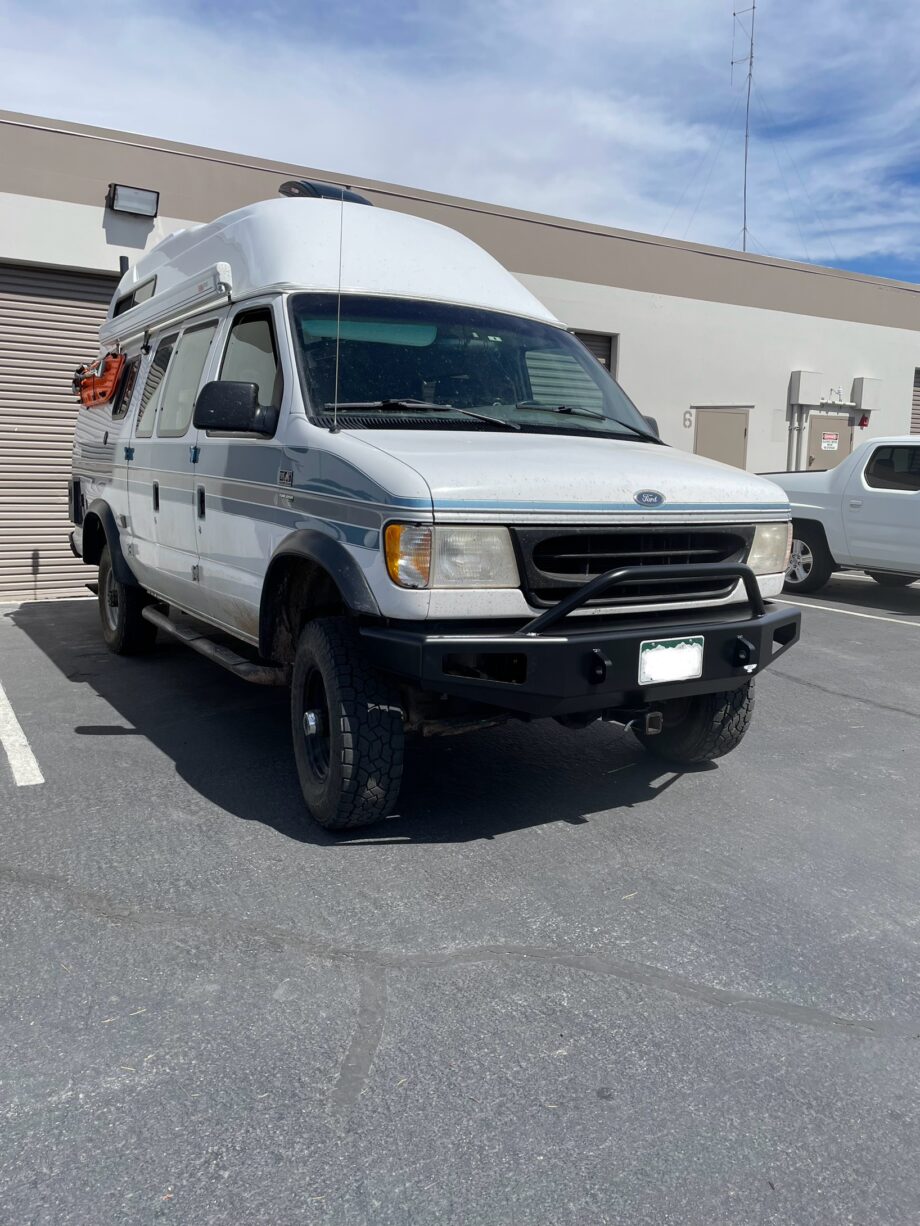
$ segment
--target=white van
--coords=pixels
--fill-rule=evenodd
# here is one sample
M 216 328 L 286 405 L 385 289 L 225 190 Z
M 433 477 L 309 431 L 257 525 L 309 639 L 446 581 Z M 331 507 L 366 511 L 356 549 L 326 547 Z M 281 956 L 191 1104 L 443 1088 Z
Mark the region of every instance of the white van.
M 80 409 L 73 450 L 72 547 L 97 573 L 103 638 L 123 655 L 150 650 L 158 630 L 173 634 L 248 680 L 290 685 L 294 752 L 307 807 L 314 820 L 333 830 L 387 816 L 398 799 L 405 733 L 453 732 L 511 718 L 553 717 L 570 728 L 601 719 L 630 727 L 649 750 L 681 764 L 717 757 L 738 745 L 750 721 L 754 676 L 799 637 L 799 613 L 764 601 L 781 591 L 789 554 L 790 508 L 784 492 L 765 479 L 666 447 L 608 372 L 511 274 L 467 238 L 435 223 L 350 200 L 279 198 L 169 236 L 122 277 L 101 334 L 102 352 L 125 358 L 115 397 Z

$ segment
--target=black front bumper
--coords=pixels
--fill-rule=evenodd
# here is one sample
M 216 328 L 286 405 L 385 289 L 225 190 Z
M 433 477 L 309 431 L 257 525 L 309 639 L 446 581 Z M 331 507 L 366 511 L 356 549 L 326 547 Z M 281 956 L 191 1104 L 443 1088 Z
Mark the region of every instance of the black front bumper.
M 501 629 L 493 622 L 474 627 L 465 623 L 461 634 L 454 623 L 365 624 L 361 631 L 373 664 L 425 691 L 447 694 L 534 716 L 566 715 L 622 708 L 644 708 L 670 698 L 734 689 L 758 674 L 799 639 L 801 612 L 789 606 L 765 608 L 753 572 L 741 564 L 724 563 L 746 584 L 749 608 L 739 604 L 713 609 L 574 620 L 568 615 L 604 586 L 599 579 L 581 589 L 581 600 L 569 600 L 523 626 Z M 640 644 L 649 640 L 704 636 L 702 676 L 693 680 L 641 685 L 638 680 Z M 633 579 L 627 568 L 601 577 L 612 585 Z

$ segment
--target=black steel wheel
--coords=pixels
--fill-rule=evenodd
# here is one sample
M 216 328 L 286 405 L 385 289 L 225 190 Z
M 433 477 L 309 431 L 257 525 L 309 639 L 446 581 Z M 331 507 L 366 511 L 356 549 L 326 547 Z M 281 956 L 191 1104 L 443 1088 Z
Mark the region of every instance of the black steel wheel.
M 403 714 L 395 686 L 367 663 L 360 637 L 353 625 L 345 618 L 325 618 L 309 622 L 303 630 L 296 653 L 292 680 L 291 715 L 294 755 L 305 802 L 312 818 L 325 829 L 338 830 L 370 824 L 389 815 L 396 803 L 402 775 L 404 738 Z

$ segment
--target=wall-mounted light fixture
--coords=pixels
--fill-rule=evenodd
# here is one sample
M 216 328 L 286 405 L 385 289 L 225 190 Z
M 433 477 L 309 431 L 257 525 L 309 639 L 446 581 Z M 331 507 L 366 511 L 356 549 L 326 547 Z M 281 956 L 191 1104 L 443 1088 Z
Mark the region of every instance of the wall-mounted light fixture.
M 116 212 L 151 218 L 157 217 L 159 201 L 159 191 L 120 184 L 113 183 L 109 185 L 105 206 Z

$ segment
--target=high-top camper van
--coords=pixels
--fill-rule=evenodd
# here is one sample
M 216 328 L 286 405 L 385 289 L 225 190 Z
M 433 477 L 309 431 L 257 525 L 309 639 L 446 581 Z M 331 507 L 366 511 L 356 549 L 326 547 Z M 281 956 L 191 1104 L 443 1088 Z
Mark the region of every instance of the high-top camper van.
M 177 636 L 247 681 L 290 686 L 294 754 L 307 808 L 317 823 L 335 830 L 381 819 L 397 804 L 406 734 L 450 733 L 516 718 L 551 717 L 570 728 L 601 720 L 628 727 L 649 751 L 680 764 L 715 758 L 737 746 L 750 724 L 755 676 L 798 639 L 799 613 L 767 601 L 782 590 L 789 549 L 790 507 L 784 492 L 765 479 L 667 447 L 608 372 L 519 281 L 470 240 L 438 224 L 351 200 L 305 196 L 257 203 L 165 239 L 122 277 L 103 328 L 99 362 L 75 378 L 82 399 L 72 459 L 72 547 L 97 573 L 103 639 L 122 656 L 151 650 L 158 632 Z

